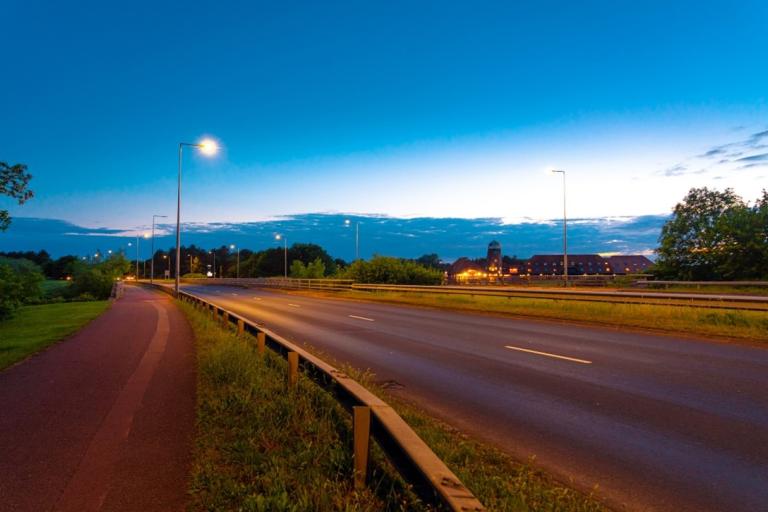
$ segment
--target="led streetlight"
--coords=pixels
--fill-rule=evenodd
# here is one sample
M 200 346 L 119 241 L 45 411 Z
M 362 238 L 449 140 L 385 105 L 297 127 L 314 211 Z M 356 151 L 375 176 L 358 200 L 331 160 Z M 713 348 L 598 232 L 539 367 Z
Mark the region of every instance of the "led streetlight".
M 197 143 L 190 143 L 180 142 L 178 146 L 178 173 L 177 196 L 177 215 L 176 238 L 175 287 L 175 295 L 178 296 L 180 283 L 180 221 L 181 199 L 181 185 L 183 150 L 184 146 L 198 148 L 205 156 L 214 156 L 218 151 L 218 144 L 212 139 L 206 138 Z

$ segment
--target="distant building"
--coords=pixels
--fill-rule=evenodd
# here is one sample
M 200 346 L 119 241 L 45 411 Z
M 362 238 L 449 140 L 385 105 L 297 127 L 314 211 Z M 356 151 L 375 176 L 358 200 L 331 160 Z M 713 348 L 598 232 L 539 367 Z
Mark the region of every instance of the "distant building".
M 596 254 L 568 254 L 568 271 L 569 275 L 578 275 L 611 274 L 612 270 L 607 260 Z M 528 275 L 562 275 L 564 271 L 562 254 L 557 254 L 553 255 L 534 255 L 528 262 L 526 266 Z
M 642 255 L 617 255 L 606 258 L 614 274 L 633 274 L 642 273 L 653 265 L 653 261 Z
M 568 254 L 568 275 L 624 274 L 641 273 L 653 264 L 647 257 L 640 255 L 620 255 L 604 258 L 596 254 Z M 553 255 L 534 255 L 527 263 L 527 274 L 532 275 L 563 275 L 563 254 Z
M 486 263 L 486 270 L 489 277 L 500 277 L 502 274 L 502 259 L 501 244 L 495 240 L 488 245 Z
M 462 257 L 455 261 L 448 270 L 448 276 L 449 280 L 458 283 L 468 283 L 477 281 L 483 279 L 487 279 L 487 274 L 484 268 L 477 263 L 465 257 Z

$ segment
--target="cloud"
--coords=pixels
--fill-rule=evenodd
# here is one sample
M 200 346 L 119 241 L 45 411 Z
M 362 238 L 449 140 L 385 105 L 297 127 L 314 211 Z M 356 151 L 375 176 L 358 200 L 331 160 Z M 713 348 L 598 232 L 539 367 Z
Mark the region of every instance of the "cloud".
M 747 140 L 746 143 L 750 145 L 750 146 L 754 146 L 760 143 L 763 139 L 768 138 L 768 130 L 763 131 L 752 134 Z
M 534 254 L 558 253 L 562 246 L 562 223 L 560 219 L 536 221 L 532 219 L 510 225 L 500 218 L 435 218 L 427 217 L 405 218 L 355 215 L 353 219 L 360 220 L 360 252 L 366 258 L 375 253 L 403 257 L 415 257 L 429 253 L 437 253 L 448 262 L 462 256 L 484 257 L 489 242 L 494 238 L 501 243 L 505 254 L 528 257 Z M 256 250 L 277 246 L 273 235 L 278 231 L 286 236 L 288 243 L 315 243 L 324 247 L 332 256 L 353 259 L 355 252 L 355 231 L 344 226 L 347 215 L 315 213 L 297 215 L 268 222 L 219 223 L 183 224 L 182 229 L 182 243 L 208 248 L 232 244 Z M 47 250 L 56 257 L 66 254 L 90 254 L 96 251 L 119 250 L 135 239 L 135 230 L 128 229 L 84 228 L 64 221 L 16 217 L 9 231 L 0 236 L 0 250 Z M 649 215 L 635 217 L 575 218 L 568 224 L 569 247 L 576 253 L 597 253 L 607 251 L 629 254 L 637 253 L 655 245 L 667 215 Z M 166 250 L 174 245 L 173 229 L 166 232 L 156 232 L 155 248 Z M 143 257 L 149 257 L 150 246 L 142 241 L 140 248 Z
M 768 162 L 768 153 L 748 154 L 768 147 L 768 130 L 763 130 L 751 134 L 745 138 L 732 142 L 711 147 L 703 153 L 694 156 L 656 173 L 658 175 L 673 177 L 689 174 L 701 174 L 725 166 L 729 170 L 743 170 L 763 165 L 762 162 Z M 693 170 L 690 161 L 695 159 L 709 161 L 704 168 L 699 167 L 698 170 Z M 714 179 L 722 179 L 721 175 Z
M 687 166 L 680 164 L 678 164 L 668 168 L 661 172 L 665 176 L 671 177 L 672 176 L 679 176 L 687 174 Z
M 768 153 L 763 153 L 761 154 L 752 155 L 745 157 L 739 158 L 735 161 L 740 162 L 759 162 L 768 161 Z

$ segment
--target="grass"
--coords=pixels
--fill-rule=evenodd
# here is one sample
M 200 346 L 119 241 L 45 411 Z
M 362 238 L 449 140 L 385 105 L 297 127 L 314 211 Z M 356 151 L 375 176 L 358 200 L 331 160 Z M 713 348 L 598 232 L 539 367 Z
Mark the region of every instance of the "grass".
M 181 304 L 194 330 L 198 351 L 198 428 L 190 492 L 192 499 L 190 510 L 303 511 L 347 510 L 352 511 L 431 510 L 412 494 L 377 449 L 372 450 L 372 475 L 367 490 L 355 491 L 352 486 L 352 437 L 350 415 L 337 404 L 332 396 L 302 376 L 297 391 L 288 390 L 286 383 L 286 364 L 279 356 L 269 353 L 262 359 L 255 353 L 253 337 L 241 337 L 222 329 L 206 316 L 187 304 Z M 389 402 L 491 511 L 595 512 L 604 510 L 596 500 L 560 485 L 526 465 L 517 463 L 496 449 L 472 440 L 402 400 L 395 400 L 382 389 L 371 384 L 369 375 L 345 368 L 352 375 Z
M 522 316 L 573 321 L 617 327 L 624 327 L 725 338 L 731 338 L 768 343 L 768 316 L 766 312 L 639 304 L 606 303 L 551 299 L 537 299 L 458 295 L 446 295 L 394 292 L 371 292 L 351 291 L 325 295 L 332 297 L 343 297 L 361 300 L 413 305 L 473 312 L 480 312 L 514 316 Z
M 286 380 L 287 366 L 281 357 L 269 352 L 262 358 L 254 350 L 254 340 L 251 336 L 241 337 L 222 329 L 187 304 L 181 304 L 195 332 L 198 358 L 198 409 L 197 434 L 190 491 L 191 498 L 190 511 L 238 510 L 247 511 L 310 511 L 343 510 L 351 511 L 428 510 L 405 486 L 374 450 L 371 483 L 368 488 L 356 492 L 353 485 L 352 433 L 350 417 L 329 394 L 305 378 L 301 377 L 297 390 L 289 390 Z
M 62 295 L 64 291 L 71 283 L 70 281 L 62 280 L 44 280 L 41 285 L 43 292 L 43 298 L 50 298 L 60 296 Z
M 7 367 L 75 333 L 90 321 L 102 313 L 107 307 L 108 301 L 59 303 L 43 305 L 26 306 L 19 309 L 13 318 L 0 322 L 0 369 Z

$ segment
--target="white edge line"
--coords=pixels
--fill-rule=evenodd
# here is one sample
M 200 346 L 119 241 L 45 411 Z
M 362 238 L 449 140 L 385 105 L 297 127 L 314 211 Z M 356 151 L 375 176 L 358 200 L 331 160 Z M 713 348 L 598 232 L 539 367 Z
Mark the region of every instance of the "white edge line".
M 363 320 L 365 321 L 374 322 L 375 320 L 370 318 L 354 315 L 347 315 L 351 318 Z
M 592 361 L 585 360 L 576 358 L 543 352 L 517 347 L 507 345 L 505 348 L 513 350 L 525 352 L 539 355 L 549 357 L 570 361 L 579 363 L 584 364 L 592 364 Z
M 300 305 L 296 304 L 289 303 L 288 305 L 292 307 L 298 308 L 302 307 Z

